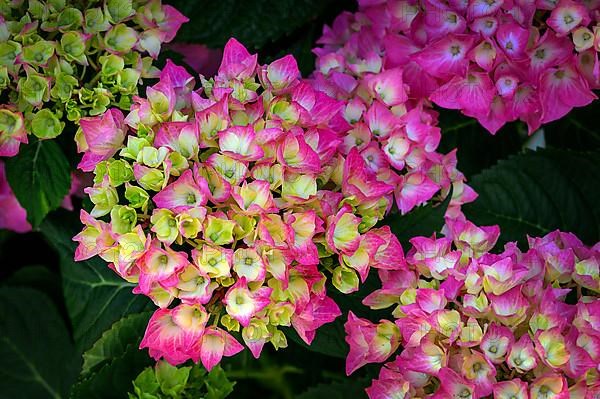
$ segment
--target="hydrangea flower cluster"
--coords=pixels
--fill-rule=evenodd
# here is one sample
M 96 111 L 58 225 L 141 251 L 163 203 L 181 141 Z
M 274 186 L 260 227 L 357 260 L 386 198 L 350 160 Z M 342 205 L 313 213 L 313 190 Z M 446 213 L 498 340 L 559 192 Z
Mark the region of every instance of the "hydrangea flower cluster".
M 169 42 L 174 38 L 181 24 L 189 20 L 170 5 L 162 5 L 160 0 L 140 1 L 127 0 L 83 1 L 47 0 L 13 0 L 0 3 L 0 92 L 4 104 L 0 108 L 0 156 L 13 156 L 17 154 L 21 143 L 28 143 L 28 133 L 43 139 L 53 138 L 61 134 L 67 121 L 77 123 L 82 116 L 103 114 L 109 107 L 129 108 L 142 78 L 157 77 L 158 70 L 152 66 L 152 59 L 158 56 L 162 43 Z
M 425 95 L 407 84 L 421 81 L 419 77 L 413 77 L 413 81 L 407 80 L 410 70 L 388 60 L 390 53 L 384 53 L 381 47 L 382 39 L 367 32 L 379 25 L 358 25 L 352 21 L 360 16 L 344 13 L 335 21 L 334 30 L 324 27 L 325 34 L 320 40 L 326 47 L 313 50 L 318 54 L 317 71 L 313 74 L 311 82 L 315 88 L 345 102 L 342 120 L 337 121 L 335 128 L 345 138 L 339 150 L 345 155 L 358 151 L 370 169 L 383 184 L 395 186 L 394 195 L 398 209 L 403 214 L 428 201 L 439 191 L 444 198 L 453 185 L 453 196 L 448 212 L 448 216 L 458 216 L 461 204 L 473 201 L 477 194 L 466 184 L 464 176 L 456 168 L 456 151 L 445 155 L 437 152 L 442 133 L 438 125 L 438 113 L 432 109 Z M 363 50 L 368 52 L 368 58 L 363 58 Z
M 366 363 L 384 362 L 402 345 L 401 353 L 382 367 L 379 376 L 367 390 L 371 399 L 420 397 L 443 398 L 475 398 L 492 397 L 496 399 L 595 398 L 600 394 L 600 277 L 600 242 L 590 249 L 572 234 L 555 231 L 541 238 L 528 238 L 529 249 L 524 253 L 513 243 L 508 243 L 501 254 L 490 253 L 499 235 L 499 227 L 478 227 L 464 220 L 447 220 L 445 237 L 416 237 L 411 240 L 412 247 L 396 270 L 379 270 L 382 287 L 365 298 L 363 303 L 373 309 L 393 308 L 394 322 L 387 320 L 374 323 L 350 314 L 345 327 L 350 348 L 346 368 L 348 375 Z
M 598 23 L 598 3 L 578 0 L 558 0 L 521 1 L 499 0 L 439 1 L 435 0 L 359 0 L 359 11 L 354 14 L 346 12 L 337 17 L 331 28 L 327 26 L 315 52 L 318 56 L 316 77 L 320 84 L 348 94 L 358 88 L 359 92 L 376 94 L 379 101 L 388 106 L 401 106 L 408 101 L 411 108 L 420 106 L 419 99 L 427 99 L 444 108 L 461 110 L 464 114 L 475 118 L 493 135 L 508 121 L 520 120 L 526 122 L 531 133 L 544 124 L 561 118 L 573 108 L 587 105 L 596 98 L 591 89 L 600 88 L 598 53 L 600 49 L 600 31 Z M 357 99 L 349 112 L 357 121 L 363 107 Z M 386 127 L 378 126 L 380 134 L 387 135 Z M 409 100 L 417 100 L 416 106 Z M 406 145 L 398 150 L 405 151 Z
M 209 371 L 224 356 L 232 356 L 244 348 L 231 333 L 241 332 L 241 338 L 256 358 L 268 341 L 277 349 L 288 345 L 281 326 L 292 326 L 303 340 L 310 344 L 317 328 L 341 315 L 338 307 L 325 291 L 326 274 L 341 292 L 354 292 L 372 267 L 384 269 L 395 267 L 396 259 L 403 257 L 401 246 L 387 227 L 373 228 L 391 206 L 393 187 L 379 181 L 355 149 L 345 157 L 336 151 L 343 140 L 331 126 L 340 121 L 343 104 L 301 80 L 295 59 L 290 55 L 263 66 L 234 38 L 225 46 L 223 60 L 214 79 L 200 78 L 202 87 L 196 90 L 194 77 L 169 61 L 161 73 L 159 82 L 146 90 L 147 98 L 134 97 L 134 104 L 128 116 L 113 108 L 101 117 L 81 119 L 84 156 L 79 166 L 84 170 L 95 170 L 95 184 L 85 190 L 95 206 L 90 213 L 80 212 L 85 229 L 73 239 L 80 242 L 75 255 L 79 261 L 99 254 L 123 279 L 136 284 L 134 292 L 149 296 L 158 307 L 147 328 L 141 347 L 149 349 L 151 356 L 177 364 L 190 359 L 201 362 Z

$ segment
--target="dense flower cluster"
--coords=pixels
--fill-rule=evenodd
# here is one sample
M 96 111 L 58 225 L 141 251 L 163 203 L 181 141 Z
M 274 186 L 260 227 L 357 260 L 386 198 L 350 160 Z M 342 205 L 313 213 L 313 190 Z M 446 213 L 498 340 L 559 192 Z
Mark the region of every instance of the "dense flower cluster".
M 399 263 L 397 270 L 379 270 L 382 287 L 365 298 L 363 303 L 375 310 L 395 306 L 392 313 L 396 321 L 383 320 L 375 324 L 350 314 L 345 327 L 350 348 L 347 364 L 348 374 L 367 363 L 384 362 L 402 345 L 402 352 L 382 367 L 379 377 L 367 391 L 371 399 L 420 397 L 445 398 L 479 398 L 492 396 L 496 399 L 595 398 L 600 394 L 600 280 L 599 276 L 600 243 L 589 249 L 571 233 L 553 232 L 542 238 L 528 238 L 529 249 L 524 253 L 513 243 L 507 244 L 501 254 L 490 253 L 499 235 L 498 227 L 478 227 L 467 221 L 453 221 L 447 222 L 446 237 L 418 237 L 411 239 L 412 248 L 407 254 L 405 263 Z
M 195 90 L 195 80 L 183 69 L 168 61 L 157 84 L 146 89 L 147 99 L 135 97 L 131 112 L 125 117 L 118 109 L 111 109 L 101 117 L 80 119 L 84 143 L 79 148 L 85 152 L 79 168 L 95 172 L 95 184 L 85 190 L 95 206 L 91 212 L 80 212 L 85 229 L 73 239 L 80 242 L 76 252 L 77 261 L 99 255 L 124 279 L 137 284 L 134 292 L 148 296 L 160 307 L 151 318 L 141 346 L 149 348 L 152 356 L 177 364 L 190 359 L 201 360 L 208 370 L 223 358 L 239 352 L 243 347 L 228 331 L 238 332 L 256 358 L 268 341 L 278 348 L 288 344 L 280 326 L 292 326 L 303 340 L 310 344 L 317 328 L 341 315 L 338 306 L 325 294 L 326 273 L 341 292 L 354 292 L 372 267 L 391 269 L 403 255 L 400 245 L 388 228 L 372 228 L 391 206 L 392 186 L 378 181 L 356 149 L 345 157 L 336 151 L 342 140 L 331 126 L 340 120 L 343 104 L 301 81 L 295 59 L 289 55 L 262 67 L 234 38 L 227 43 L 217 76 L 208 80 L 201 76 L 202 88 Z
M 335 127 L 345 138 L 339 150 L 345 155 L 357 150 L 380 182 L 396 187 L 394 195 L 398 209 L 404 213 L 430 200 L 439 191 L 444 198 L 453 184 L 454 191 L 448 215 L 456 215 L 461 204 L 474 200 L 477 196 L 470 187 L 465 184 L 465 178 L 456 168 L 456 151 L 445 155 L 437 152 L 441 137 L 441 132 L 438 126 L 438 113 L 432 110 L 426 96 L 408 85 L 406 74 L 411 73 L 408 68 L 399 67 L 400 63 L 392 64 L 388 59 L 388 54 L 381 56 L 381 39 L 372 35 L 362 36 L 365 30 L 375 29 L 376 25 L 366 25 L 353 32 L 358 25 L 351 23 L 352 14 L 344 14 L 336 20 L 333 32 L 326 27 L 325 34 L 321 40 L 327 46 L 314 50 L 318 54 L 317 69 L 311 81 L 314 87 L 345 102 L 344 117 Z M 368 48 L 368 58 L 362 57 Z M 420 77 L 415 77 L 415 81 L 420 81 Z
M 161 4 L 160 0 L 140 1 L 126 0 L 84 1 L 47 0 L 13 0 L 0 3 L 0 94 L 3 100 L 0 109 L 0 156 L 13 156 L 17 154 L 21 143 L 28 143 L 28 132 L 44 140 L 61 135 L 67 121 L 76 122 L 83 116 L 101 114 L 114 105 L 127 110 L 142 78 L 157 77 L 158 70 L 152 66 L 152 59 L 157 57 L 162 43 L 171 41 L 186 18 L 171 6 Z
M 543 124 L 561 118 L 573 108 L 586 105 L 596 98 L 591 89 L 600 88 L 600 72 L 597 53 L 600 48 L 600 30 L 597 24 L 599 3 L 593 1 L 567 0 L 510 1 L 500 0 L 439 1 L 435 0 L 359 0 L 359 11 L 354 14 L 345 12 L 336 19 L 331 28 L 326 27 L 319 43 L 323 46 L 315 50 L 318 56 L 316 77 L 320 84 L 348 95 L 358 89 L 360 98 L 369 92 L 385 105 L 410 109 L 422 107 L 420 99 L 429 99 L 441 107 L 461 110 L 464 114 L 475 118 L 493 134 L 506 123 L 517 119 L 526 122 L 531 133 Z M 349 112 L 357 121 L 364 106 L 358 98 Z M 387 137 L 386 125 L 376 127 L 381 135 Z M 395 151 L 407 152 L 408 144 Z

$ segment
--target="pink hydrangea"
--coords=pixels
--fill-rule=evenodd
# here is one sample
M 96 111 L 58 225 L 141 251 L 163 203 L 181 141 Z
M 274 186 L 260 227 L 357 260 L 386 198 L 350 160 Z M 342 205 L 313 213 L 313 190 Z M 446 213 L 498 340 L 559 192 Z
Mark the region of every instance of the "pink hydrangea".
M 349 374 L 368 362 L 387 362 L 366 392 L 371 399 L 383 399 L 393 397 L 470 398 L 541 398 L 594 397 L 598 392 L 598 369 L 600 365 L 600 332 L 598 320 L 600 307 L 599 244 L 589 248 L 572 234 L 557 231 L 540 238 L 528 238 L 529 248 L 522 252 L 515 243 L 508 243 L 500 254 L 491 252 L 500 234 L 498 226 L 478 227 L 463 219 L 447 220 L 446 237 L 414 237 L 405 264 L 393 270 L 379 270 L 382 287 L 366 297 L 363 303 L 373 309 L 390 308 L 397 329 L 390 328 L 392 321 L 386 319 L 375 325 L 350 314 L 346 326 L 347 338 L 350 348 L 346 365 Z M 403 349 L 394 357 L 398 343 Z
M 264 66 L 234 38 L 226 44 L 221 64 L 215 77 L 197 79 L 168 60 L 157 84 L 147 88 L 146 97 L 137 97 L 128 115 L 112 110 L 104 116 L 82 120 L 81 169 L 95 171 L 94 185 L 85 189 L 95 207 L 90 213 L 80 213 L 84 229 L 73 239 L 78 242 L 77 261 L 98 255 L 122 278 L 137 285 L 133 293 L 147 295 L 159 308 L 150 321 L 141 345 L 152 357 L 178 364 L 192 358 L 210 369 L 224 356 L 232 356 L 244 347 L 229 332 L 238 332 L 253 356 L 258 357 L 266 343 L 277 348 L 288 346 L 282 327 L 291 327 L 310 345 L 319 327 L 336 319 L 342 313 L 323 284 L 329 279 L 342 292 L 356 291 L 372 267 L 387 270 L 403 260 L 402 248 L 388 228 L 372 228 L 389 211 L 395 186 L 381 181 L 357 151 L 340 152 L 344 135 L 337 128 L 344 104 L 302 81 L 295 59 L 289 55 Z M 382 94 L 388 101 L 403 101 L 403 93 Z M 392 322 L 377 330 L 379 335 L 398 329 Z M 382 361 L 382 353 L 368 354 L 366 361 Z
M 466 115 L 476 118 L 493 135 L 507 122 L 521 120 L 528 124 L 530 134 L 544 124 L 561 118 L 573 108 L 585 106 L 597 98 L 591 89 L 600 88 L 600 77 L 598 66 L 598 3 L 575 0 L 525 2 L 472 0 L 467 2 L 449 2 L 396 0 L 384 2 L 359 1 L 359 12 L 341 14 L 330 27 L 325 27 L 317 49 L 316 84 L 332 94 L 362 103 L 362 110 L 374 107 L 373 100 L 392 107 L 393 114 L 399 116 L 429 100 L 441 107 L 460 110 Z M 360 120 L 359 108 L 355 104 L 345 116 L 352 124 Z M 379 139 L 389 140 L 387 131 L 380 131 Z

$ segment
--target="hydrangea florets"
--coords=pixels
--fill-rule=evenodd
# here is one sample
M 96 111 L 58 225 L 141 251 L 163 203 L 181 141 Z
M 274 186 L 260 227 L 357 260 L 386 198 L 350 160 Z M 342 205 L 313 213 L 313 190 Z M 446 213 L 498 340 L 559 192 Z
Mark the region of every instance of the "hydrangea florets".
M 77 123 L 82 116 L 103 114 L 109 107 L 129 108 L 142 78 L 157 77 L 158 70 L 152 66 L 153 59 L 158 56 L 162 43 L 170 42 L 186 18 L 171 6 L 161 4 L 161 0 L 122 0 L 86 1 L 70 0 L 26 1 L 3 1 L 0 7 L 0 94 L 4 100 L 0 110 L 0 156 L 13 156 L 17 154 L 21 143 L 28 143 L 27 134 L 33 134 L 41 139 L 51 139 L 61 134 L 67 122 Z
M 467 220 L 447 220 L 446 237 L 418 237 L 411 239 L 412 247 L 406 257 L 405 267 L 378 271 L 383 286 L 365 298 L 363 303 L 373 309 L 393 308 L 394 322 L 387 320 L 375 323 L 350 315 L 346 324 L 347 338 L 350 348 L 347 364 L 348 375 L 366 363 L 385 362 L 402 345 L 402 352 L 383 366 L 379 376 L 367 390 L 370 399 L 422 397 L 441 398 L 476 398 L 491 397 L 495 399 L 594 398 L 600 394 L 600 297 L 600 242 L 590 249 L 572 234 L 555 231 L 541 238 L 528 238 L 529 249 L 523 253 L 514 242 L 507 244 L 501 254 L 490 253 L 500 235 L 497 227 L 478 227 Z
M 359 11 L 354 14 L 345 12 L 336 19 L 331 28 L 327 26 L 319 43 L 323 46 L 315 50 L 318 57 L 316 79 L 324 86 L 346 93 L 358 86 L 363 91 L 374 91 L 385 105 L 397 105 L 414 100 L 429 99 L 443 108 L 458 109 L 468 116 L 475 117 L 490 133 L 495 133 L 507 122 L 517 120 L 527 122 L 530 134 L 544 124 L 561 118 L 573 108 L 587 105 L 596 98 L 591 89 L 600 88 L 598 53 L 600 46 L 600 30 L 598 26 L 599 3 L 574 0 L 509 1 L 505 0 L 477 0 L 444 2 L 429 0 L 359 0 Z M 388 83 L 393 76 L 395 84 Z
M 335 121 L 335 129 L 345 138 L 338 151 L 345 155 L 355 152 L 360 154 L 369 170 L 374 173 L 381 185 L 390 185 L 394 187 L 394 196 L 398 208 L 403 214 L 433 198 L 436 193 L 441 192 L 441 197 L 445 197 L 453 185 L 453 196 L 447 216 L 458 216 L 461 204 L 473 201 L 477 194 L 466 184 L 464 176 L 456 168 L 456 150 L 445 155 L 437 151 L 442 134 L 438 124 L 438 113 L 434 111 L 423 93 L 408 84 L 414 82 L 408 79 L 407 74 L 418 73 L 389 62 L 387 53 L 381 48 L 382 38 L 373 36 L 370 29 L 376 29 L 376 25 L 349 23 L 360 16 L 346 13 L 336 19 L 333 30 L 327 27 L 320 41 L 326 47 L 313 50 L 318 54 L 317 69 L 311 80 L 313 87 L 345 102 L 343 117 Z M 366 59 L 361 50 L 371 48 Z M 421 82 L 420 77 L 410 76 L 414 81 Z
M 189 359 L 200 360 L 210 370 L 222 357 L 236 354 L 244 348 L 229 332 L 238 332 L 256 358 L 268 341 L 276 348 L 288 345 L 281 327 L 292 326 L 303 340 L 310 344 L 317 328 L 341 315 L 338 306 L 326 294 L 326 273 L 341 292 L 354 292 L 372 267 L 391 268 L 403 257 L 402 249 L 388 228 L 372 228 L 390 207 L 393 187 L 377 181 L 356 151 L 344 157 L 336 151 L 342 140 L 330 124 L 341 117 L 342 103 L 316 90 L 301 79 L 296 62 L 290 55 L 263 66 L 234 38 L 227 43 L 217 76 L 208 80 L 201 76 L 202 88 L 195 90 L 195 78 L 169 61 L 160 76 L 160 82 L 146 90 L 147 98 L 135 97 L 131 112 L 127 116 L 112 108 L 103 117 L 81 119 L 82 134 L 90 138 L 82 162 L 84 169 L 95 169 L 95 184 L 86 190 L 94 206 L 90 213 L 80 212 L 85 229 L 73 239 L 79 242 L 76 254 L 77 261 L 99 255 L 124 279 L 137 284 L 134 292 L 148 296 L 160 307 L 151 319 L 141 346 L 149 348 L 152 356 L 177 364 Z

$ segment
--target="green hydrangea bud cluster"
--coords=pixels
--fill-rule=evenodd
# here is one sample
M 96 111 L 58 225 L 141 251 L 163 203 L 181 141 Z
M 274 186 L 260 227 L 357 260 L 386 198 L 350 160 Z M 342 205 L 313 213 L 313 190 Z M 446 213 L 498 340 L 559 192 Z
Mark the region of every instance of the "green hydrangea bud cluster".
M 110 106 L 128 110 L 143 78 L 158 77 L 158 69 L 152 65 L 160 50 L 161 44 L 172 40 L 181 25 L 188 19 L 170 5 L 162 5 L 160 0 L 46 0 L 13 0 L 0 2 L 0 95 L 3 111 L 24 124 L 26 132 L 42 139 L 54 138 L 62 133 L 69 122 L 76 124 L 82 117 L 103 114 Z M 0 155 L 11 156 L 18 152 L 19 143 L 11 142 L 11 138 L 23 143 L 28 140 L 16 137 L 14 129 L 0 129 Z

